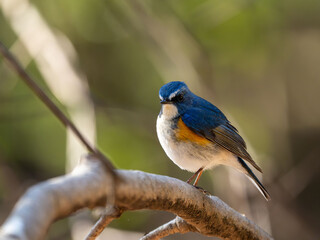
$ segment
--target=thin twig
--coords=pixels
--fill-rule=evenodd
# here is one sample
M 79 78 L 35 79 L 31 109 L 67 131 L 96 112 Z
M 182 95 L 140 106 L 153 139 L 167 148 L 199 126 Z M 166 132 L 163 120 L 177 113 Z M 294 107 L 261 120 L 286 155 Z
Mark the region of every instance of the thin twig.
M 102 232 L 106 227 L 108 225 L 115 219 L 120 217 L 122 213 L 123 212 L 119 209 L 114 207 L 109 207 L 96 223 L 90 231 L 86 237 L 85 240 L 95 240 Z
M 105 166 L 110 172 L 114 177 L 115 175 L 114 170 L 115 168 L 111 162 L 97 149 L 88 141 L 72 122 L 56 105 L 44 92 L 23 68 L 19 62 L 0 40 L 0 52 L 27 85 L 39 98 L 51 111 L 60 121 L 65 127 L 70 128 L 73 133 L 74 133 L 87 149 L 90 152 L 94 154 L 101 160 L 102 160 Z
M 196 228 L 189 224 L 181 218 L 177 216 L 176 218 L 161 226 L 148 233 L 139 240 L 157 240 L 176 233 L 181 233 L 181 234 L 189 232 L 197 232 Z

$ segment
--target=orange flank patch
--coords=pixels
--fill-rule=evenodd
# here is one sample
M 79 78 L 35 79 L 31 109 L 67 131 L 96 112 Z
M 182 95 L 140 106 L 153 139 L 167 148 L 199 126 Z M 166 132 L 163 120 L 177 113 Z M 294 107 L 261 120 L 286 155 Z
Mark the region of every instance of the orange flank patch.
M 181 118 L 178 121 L 177 125 L 176 138 L 179 140 L 184 141 L 188 141 L 196 143 L 200 145 L 207 145 L 211 143 L 209 140 L 203 137 L 202 137 L 195 133 L 187 127 L 184 123 Z

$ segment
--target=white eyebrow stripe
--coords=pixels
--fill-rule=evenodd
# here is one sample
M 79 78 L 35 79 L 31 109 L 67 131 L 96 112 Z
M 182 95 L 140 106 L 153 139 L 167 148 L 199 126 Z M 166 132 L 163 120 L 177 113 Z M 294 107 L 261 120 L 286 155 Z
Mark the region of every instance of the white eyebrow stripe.
M 159 93 L 159 96 L 160 100 L 163 100 L 163 98 Z
M 179 89 L 169 95 L 169 100 L 172 100 L 181 89 Z

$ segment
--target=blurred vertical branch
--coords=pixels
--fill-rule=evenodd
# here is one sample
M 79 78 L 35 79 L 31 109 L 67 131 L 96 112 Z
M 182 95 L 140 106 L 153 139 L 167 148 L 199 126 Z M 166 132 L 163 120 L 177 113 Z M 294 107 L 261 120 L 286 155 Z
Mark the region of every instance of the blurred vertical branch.
M 147 48 L 150 58 L 154 61 L 154 66 L 158 68 L 158 72 L 163 75 L 163 79 L 167 81 L 174 80 L 182 80 L 186 82 L 194 89 L 200 90 L 202 85 L 199 83 L 201 78 L 195 65 L 196 59 L 201 59 L 201 52 L 197 44 L 178 20 L 173 15 L 160 16 L 157 14 L 150 15 L 151 10 L 149 4 L 135 0 L 128 3 L 134 16 L 129 20 L 139 33 Z
M 27 0 L 0 0 L 0 5 L 4 14 L 11 24 L 12 28 L 16 33 L 18 37 L 17 41 L 20 41 L 27 50 L 31 57 L 35 60 L 38 67 L 50 89 L 58 99 L 67 109 L 70 114 L 71 118 L 74 122 L 83 132 L 90 142 L 95 143 L 95 115 L 93 105 L 89 96 L 88 84 L 84 74 L 75 69 L 71 55 L 77 56 L 70 42 L 61 32 L 59 37 L 51 29 L 35 7 Z M 67 150 L 68 170 L 72 169 L 75 165 L 77 160 L 85 150 L 80 142 L 67 130 Z

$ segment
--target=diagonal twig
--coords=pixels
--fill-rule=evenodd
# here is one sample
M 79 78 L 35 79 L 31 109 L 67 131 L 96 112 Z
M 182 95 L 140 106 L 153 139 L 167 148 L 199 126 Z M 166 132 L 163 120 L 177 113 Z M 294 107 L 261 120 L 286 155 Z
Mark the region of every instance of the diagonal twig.
M 108 225 L 115 219 L 120 217 L 123 211 L 118 208 L 111 206 L 108 208 L 107 208 L 100 218 L 93 227 L 88 234 L 85 239 L 86 240 L 93 240 L 97 238 L 102 232 L 106 227 Z
M 168 222 L 148 233 L 139 240 L 157 240 L 176 233 L 180 233 L 181 234 L 189 232 L 198 232 L 196 228 L 189 224 L 181 218 L 177 216 L 176 218 Z
M 21 78 L 27 85 L 37 96 L 51 111 L 60 121 L 63 125 L 71 130 L 78 138 L 87 149 L 90 152 L 96 155 L 100 159 L 102 160 L 105 166 L 110 173 L 115 176 L 114 170 L 115 168 L 111 162 L 96 148 L 91 144 L 77 128 L 73 123 L 56 105 L 44 92 L 23 68 L 17 59 L 10 52 L 4 44 L 0 41 L 0 52 L 11 66 L 18 74 Z

